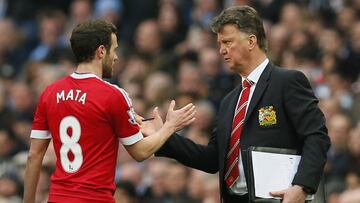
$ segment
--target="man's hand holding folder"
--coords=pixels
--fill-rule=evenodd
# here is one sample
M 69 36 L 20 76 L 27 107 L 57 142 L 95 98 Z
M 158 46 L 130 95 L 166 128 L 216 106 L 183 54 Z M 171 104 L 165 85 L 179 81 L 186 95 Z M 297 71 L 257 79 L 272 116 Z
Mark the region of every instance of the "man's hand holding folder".
M 270 192 L 270 195 L 274 197 L 278 197 L 282 199 L 282 203 L 304 203 L 307 196 L 307 193 L 305 193 L 302 187 L 298 185 L 295 185 L 287 189 L 279 191 Z
M 301 157 L 296 150 L 280 148 L 260 147 L 251 147 L 247 150 L 248 158 L 248 165 L 247 176 L 249 179 L 249 190 L 250 199 L 255 202 L 268 199 L 281 199 L 281 203 L 303 203 L 307 200 L 313 200 L 314 196 L 311 192 L 308 194 L 301 185 L 292 184 L 293 179 L 297 171 Z

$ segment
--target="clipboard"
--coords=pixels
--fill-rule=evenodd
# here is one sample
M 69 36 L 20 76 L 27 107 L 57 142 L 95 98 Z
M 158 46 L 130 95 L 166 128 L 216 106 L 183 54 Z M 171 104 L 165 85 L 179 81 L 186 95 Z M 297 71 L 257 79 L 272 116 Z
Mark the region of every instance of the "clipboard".
M 260 177 L 260 175 L 263 176 L 262 172 L 267 170 L 271 170 L 275 171 L 274 174 L 282 172 L 283 175 L 278 176 L 274 177 L 276 179 L 270 179 L 273 177 L 269 177 L 269 181 L 274 181 L 269 184 L 271 188 L 280 185 L 286 188 L 271 189 L 271 191 L 275 191 L 283 189 L 290 187 L 293 178 L 297 170 L 297 167 L 301 157 L 296 150 L 290 149 L 279 148 L 263 147 L 255 147 L 253 146 L 248 148 L 247 153 L 247 163 L 248 167 L 246 173 L 248 180 L 249 199 L 253 202 L 265 202 L 273 202 L 280 201 L 270 196 L 266 197 L 262 196 L 260 190 L 256 191 L 256 187 L 261 188 L 263 191 L 267 184 L 263 182 L 264 177 Z M 266 163 L 259 163 L 259 157 L 266 157 L 270 159 L 274 158 L 274 162 L 279 161 L 284 161 L 284 164 L 277 162 L 281 164 L 275 164 L 268 160 L 263 161 Z M 314 199 L 314 195 L 308 195 L 307 202 Z M 254 171 L 254 164 L 257 168 Z M 259 170 L 263 170 L 259 174 Z M 257 172 L 258 177 L 255 176 Z

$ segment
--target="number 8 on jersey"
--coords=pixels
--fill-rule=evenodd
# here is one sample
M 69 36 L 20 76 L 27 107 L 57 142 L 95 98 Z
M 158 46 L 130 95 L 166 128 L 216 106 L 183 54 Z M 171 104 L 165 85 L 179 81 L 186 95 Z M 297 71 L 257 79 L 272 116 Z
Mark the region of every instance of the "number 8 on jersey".
M 69 173 L 73 173 L 79 170 L 83 162 L 82 148 L 78 142 L 80 140 L 81 132 L 81 128 L 80 123 L 76 117 L 72 116 L 69 116 L 65 117 L 61 120 L 59 129 L 60 133 L 60 137 L 62 144 L 61 148 L 60 149 L 60 154 L 61 164 L 64 170 Z M 73 161 L 70 160 L 68 156 L 69 151 L 73 153 L 74 157 Z M 72 128 L 72 134 L 71 137 L 68 133 L 68 128 Z

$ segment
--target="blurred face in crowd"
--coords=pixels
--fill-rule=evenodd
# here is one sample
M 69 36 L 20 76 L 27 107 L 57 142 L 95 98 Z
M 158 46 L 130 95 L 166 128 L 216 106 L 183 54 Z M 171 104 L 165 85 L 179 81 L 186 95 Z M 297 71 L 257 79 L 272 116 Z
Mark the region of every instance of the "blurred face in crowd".
M 219 31 L 217 35 L 217 42 L 219 47 L 219 51 L 228 67 L 232 70 L 236 72 L 242 72 L 244 65 L 249 58 L 250 55 L 249 50 L 249 36 L 241 31 L 234 25 L 229 24 L 222 27 Z
M 177 15 L 177 12 L 175 8 L 171 6 L 166 6 L 162 7 L 159 13 L 159 17 L 158 21 L 159 25 L 159 29 L 164 32 L 175 32 L 179 22 Z
M 348 143 L 350 152 L 351 152 L 353 156 L 358 157 L 360 157 L 360 122 L 357 127 L 352 130 L 350 134 L 350 138 Z
M 102 62 L 103 70 L 103 77 L 106 78 L 111 78 L 113 73 L 113 68 L 115 61 L 119 58 L 117 57 L 116 48 L 118 47 L 117 38 L 115 34 L 113 33 L 111 36 L 111 46 L 108 52 L 106 53 L 104 58 Z
M 161 42 L 159 30 L 157 22 L 152 20 L 148 20 L 143 22 L 138 26 L 136 34 L 136 39 L 135 41 L 136 47 L 140 52 L 149 53 L 153 53 L 159 51 L 159 49 L 161 45 L 160 40 Z
M 294 3 L 287 3 L 287 4 L 283 6 L 280 16 L 281 20 L 282 23 L 285 24 L 288 29 L 293 30 L 293 31 L 298 30 L 301 28 L 303 20 L 301 20 L 302 18 L 301 8 L 297 5 Z
M 77 1 L 73 1 L 71 5 L 71 14 L 74 19 L 77 23 L 83 22 L 91 17 L 91 11 L 92 13 L 91 6 L 91 2 L 87 0 L 75 0 Z
M 10 136 L 6 131 L 2 130 L 0 130 L 0 158 L 4 158 L 8 156 L 13 149 L 14 145 L 14 141 L 10 138 Z
M 155 160 L 157 159 L 151 161 L 149 165 L 149 172 L 151 176 L 152 180 L 151 181 L 151 185 L 152 191 L 153 191 L 155 196 L 162 196 L 165 191 L 166 184 L 166 180 L 168 173 L 168 163 L 160 160 Z
M 337 114 L 332 117 L 329 122 L 329 135 L 331 139 L 332 145 L 335 149 L 343 148 L 347 146 L 347 142 L 349 137 L 350 123 L 350 122 L 346 116 L 339 114 Z
M 359 52 L 360 50 L 360 21 L 357 21 L 353 26 L 351 32 L 352 47 L 355 51 Z
M 167 187 L 166 188 L 169 193 L 173 195 L 176 195 L 182 192 L 185 188 L 187 183 L 188 178 L 187 169 L 183 166 L 178 164 L 174 164 L 170 166 L 169 167 L 167 185 Z
M 6 178 L 0 178 L 0 195 L 3 197 L 10 197 L 16 195 L 17 191 L 18 191 L 18 187 L 16 183 L 16 182 L 9 178 L 4 177 Z
M 201 71 L 205 73 L 205 75 L 210 77 L 214 77 L 220 72 L 221 68 L 220 61 L 221 61 L 216 49 L 210 48 L 205 48 L 200 51 L 199 58 L 200 67 Z

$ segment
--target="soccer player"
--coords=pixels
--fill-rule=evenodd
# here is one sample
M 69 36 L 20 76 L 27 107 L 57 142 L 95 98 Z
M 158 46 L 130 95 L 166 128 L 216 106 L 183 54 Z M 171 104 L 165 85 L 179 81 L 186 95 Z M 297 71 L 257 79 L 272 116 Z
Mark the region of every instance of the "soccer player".
M 60 202 L 73 203 L 114 203 L 113 194 L 115 190 L 114 178 L 119 140 L 134 159 L 141 161 L 152 155 L 173 133 L 194 121 L 195 108 L 191 103 L 178 110 L 174 110 L 175 100 L 170 103 L 165 124 L 159 131 L 153 132 L 151 136 L 144 137 L 140 130 L 132 105 L 131 100 L 126 92 L 117 86 L 106 82 L 101 79 L 112 76 L 112 67 L 117 58 L 115 49 L 118 47 L 116 33 L 116 28 L 113 24 L 100 20 L 83 22 L 73 30 L 70 41 L 72 49 L 78 62 L 77 70 L 70 75 L 48 86 L 40 97 L 34 119 L 31 134 L 31 142 L 25 174 L 25 180 L 24 203 L 31 203 L 35 202 L 35 193 L 42 161 L 50 141 L 52 139 L 57 159 L 56 168 L 51 178 L 49 197 L 48 201 L 56 203 Z M 159 116 L 155 109 L 154 116 Z

